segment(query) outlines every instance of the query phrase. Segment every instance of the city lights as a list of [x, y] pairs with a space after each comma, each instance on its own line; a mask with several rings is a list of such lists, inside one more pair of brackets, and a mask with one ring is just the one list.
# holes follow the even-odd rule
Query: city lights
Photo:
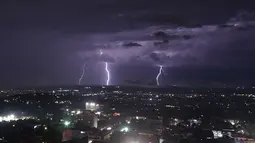
[[100, 115], [102, 113], [98, 111], [99, 112], [94, 113], [97, 115]]
[[64, 124], [65, 126], [69, 126], [70, 125], [70, 121], [65, 121]]
[[86, 110], [95, 111], [95, 110], [99, 109], [99, 104], [97, 104], [93, 102], [86, 102], [85, 105]]
[[11, 115], [4, 116], [0, 116], [0, 122], [6, 121], [7, 122], [17, 120], [19, 119], [17, 118], [16, 117], [14, 114], [9, 114]]
[[129, 128], [127, 127], [122, 128], [120, 131], [123, 132], [128, 132], [129, 130]]
[[78, 109], [76, 113], [77, 115], [81, 114], [81, 111], [79, 110]]
[[215, 138], [222, 138], [223, 136], [222, 132], [220, 131], [218, 131], [212, 130], [214, 137]]

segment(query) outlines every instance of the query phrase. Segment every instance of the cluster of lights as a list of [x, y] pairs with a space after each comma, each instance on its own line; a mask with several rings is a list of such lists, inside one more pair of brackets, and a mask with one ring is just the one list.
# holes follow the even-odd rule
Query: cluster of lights
[[135, 119], [138, 120], [146, 120], [146, 117], [144, 117], [136, 116]]
[[4, 116], [0, 116], [0, 122], [7, 121], [7, 122], [12, 121], [18, 120], [18, 118], [15, 118], [17, 117], [13, 114], [9, 114], [11, 115]]
[[221, 131], [217, 131], [213, 130], [212, 133], [213, 131], [214, 138], [222, 138], [223, 136], [223, 135]]
[[123, 132], [128, 132], [129, 130], [129, 128], [127, 127], [122, 128], [120, 131]]
[[35, 129], [42, 126], [44, 127], [44, 130], [48, 130], [48, 127], [45, 125], [35, 125], [34, 128]]
[[228, 120], [231, 125], [235, 125], [240, 121], [235, 120]]
[[99, 104], [97, 104], [94, 102], [86, 102], [85, 106], [86, 104], [86, 110], [90, 110], [93, 111], [98, 109], [99, 108]]
[[18, 117], [13, 114], [11, 114], [4, 116], [0, 116], [0, 122], [7, 122], [20, 120], [33, 119], [37, 119], [35, 117], [29, 116], [24, 116]]
[[95, 106], [95, 103], [86, 103], [86, 105]]
[[97, 106], [99, 105], [93, 102], [89, 103], [90, 102], [86, 102], [86, 105], [91, 106]]
[[[78, 115], [82, 113], [82, 111], [80, 110], [72, 110], [71, 113], [71, 115], [75, 115], [74, 114]], [[66, 108], [66, 112], [69, 112], [71, 110], [67, 109]]]

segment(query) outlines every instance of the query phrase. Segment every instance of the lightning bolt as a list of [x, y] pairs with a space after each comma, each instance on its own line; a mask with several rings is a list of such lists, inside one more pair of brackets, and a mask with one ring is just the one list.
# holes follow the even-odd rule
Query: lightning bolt
[[[110, 79], [110, 72], [108, 68], [108, 64], [109, 63], [105, 62], [105, 69], [107, 76], [106, 85], [109, 85]], [[99, 53], [101, 57], [103, 54], [104, 54], [102, 50], [100, 48], [100, 53]]]
[[157, 85], [159, 86], [160, 85], [159, 82], [159, 78], [163, 70], [163, 66], [161, 64], [160, 67], [159, 72], [156, 77]]
[[84, 62], [82, 69], [82, 73], [80, 78], [79, 79], [78, 85], [79, 84], [80, 85], [81, 84], [81, 80], [82, 80], [85, 72], [85, 68], [86, 64], [85, 63], [87, 62]]
[[105, 62], [105, 70], [107, 74], [107, 78], [106, 85], [109, 85], [110, 79], [110, 73], [108, 68], [108, 64], [109, 63]]

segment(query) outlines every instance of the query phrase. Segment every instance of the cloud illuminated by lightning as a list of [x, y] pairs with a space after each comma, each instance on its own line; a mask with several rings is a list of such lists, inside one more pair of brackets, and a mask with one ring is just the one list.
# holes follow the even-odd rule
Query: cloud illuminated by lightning
[[159, 72], [156, 77], [157, 85], [159, 86], [160, 85], [159, 80], [159, 78], [163, 70], [163, 66], [161, 64], [160, 67]]
[[105, 62], [105, 70], [107, 74], [107, 78], [106, 85], [109, 85], [110, 79], [110, 73], [108, 68], [108, 64], [109, 63]]
[[82, 80], [85, 72], [85, 68], [86, 64], [85, 63], [87, 62], [84, 62], [82, 69], [82, 74], [80, 78], [79, 79], [78, 85], [79, 84], [80, 85], [81, 84], [81, 80]]
[[100, 57], [103, 53], [101, 49], [100, 48]]

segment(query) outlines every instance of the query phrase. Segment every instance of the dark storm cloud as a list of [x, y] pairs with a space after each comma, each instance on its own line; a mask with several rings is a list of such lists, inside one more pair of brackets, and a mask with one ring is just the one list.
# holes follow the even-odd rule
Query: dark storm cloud
[[165, 61], [168, 65], [169, 67], [171, 63], [171, 62], [169, 57], [165, 57], [167, 56], [161, 53], [151, 53], [149, 56], [149, 58], [151, 58], [154, 64], [157, 65], [164, 65], [165, 63]]
[[189, 23], [187, 19], [184, 18], [179, 15], [174, 15], [173, 13], [165, 12], [158, 12], [142, 11], [144, 12], [137, 13], [134, 15], [130, 15], [130, 19], [137, 21], [145, 22], [148, 23], [165, 24], [172, 24], [181, 25], [185, 25]]
[[150, 56], [150, 58], [156, 62], [158, 62], [160, 59], [158, 55], [159, 54], [153, 53], [151, 53]]
[[[255, 51], [252, 45], [254, 45], [255, 43], [252, 39], [255, 35], [255, 30], [252, 30], [247, 33], [245, 32], [238, 32], [233, 33], [233, 36], [231, 37], [233, 41], [225, 44], [226, 47], [222, 47], [221, 45], [217, 46], [220, 48], [212, 48], [209, 50], [207, 52], [204, 57], [206, 62], [217, 64], [221, 64], [220, 63], [227, 66], [240, 67], [255, 67], [249, 63], [255, 60], [255, 59], [253, 55], [255, 54]], [[217, 55], [218, 58], [213, 58], [212, 55]]]
[[[166, 33], [162, 31], [158, 31], [154, 33], [153, 32], [153, 36], [155, 36], [156, 38], [165, 39], [171, 38], [169, 37], [171, 36]], [[175, 36], [172, 38], [177, 38]]]
[[[247, 65], [246, 61], [253, 59], [247, 54], [253, 52], [253, 50], [245, 49], [242, 48], [242, 44], [249, 43], [250, 45], [254, 45], [253, 40], [249, 39], [254, 32], [252, 29], [248, 31], [238, 31], [234, 30], [241, 26], [246, 27], [247, 23], [253, 23], [253, 21], [235, 21], [231, 20], [230, 22], [235, 25], [226, 29], [222, 29], [217, 25], [206, 25], [196, 28], [190, 28], [171, 26], [156, 26], [143, 29], [137, 31], [137, 30], [124, 31], [120, 33], [114, 33], [103, 36], [97, 39], [106, 39], [102, 44], [107, 44], [110, 48], [105, 51], [110, 56], [115, 59], [116, 63], [127, 63], [133, 60], [134, 57], [140, 57], [136, 61], [138, 60], [142, 63], [160, 64], [164, 64], [164, 66], [175, 66], [194, 65], [207, 66], [211, 65], [226, 66], [240, 66]], [[125, 50], [125, 47], [122, 43], [135, 38], [140, 39], [139, 43], [141, 43], [139, 48], [131, 47]], [[236, 50], [246, 51], [239, 55], [228, 55], [232, 52]], [[152, 32], [155, 39], [146, 37]], [[157, 40], [159, 37], [166, 40], [160, 41]], [[117, 42], [112, 39], [118, 39]], [[243, 38], [246, 42], [242, 42]], [[94, 36], [95, 40], [98, 38]], [[216, 58], [217, 54], [220, 56]], [[249, 48], [251, 47], [247, 46], [245, 47]]]
[[169, 40], [175, 40], [180, 39], [187, 40], [192, 38], [192, 36], [190, 35], [173, 35], [175, 34], [171, 35], [170, 35], [165, 32], [161, 31], [156, 31], [158, 32], [153, 33], [153, 36], [157, 39], [162, 39], [164, 43], [165, 40], [165, 42]]
[[163, 45], [164, 44], [168, 44], [169, 42], [169, 40], [161, 40], [163, 41], [158, 41], [154, 42], [154, 46]]
[[[93, 69], [94, 63], [110, 62], [114, 65], [145, 65], [154, 66], [162, 63], [165, 67], [198, 66], [210, 65], [230, 66], [241, 67], [239, 66], [254, 67], [249, 61], [253, 60], [253, 46], [254, 27], [252, 14], [246, 17], [242, 14], [229, 21], [227, 20], [237, 12], [233, 9], [237, 6], [244, 8], [253, 6], [248, 1], [242, 2], [223, 0], [208, 1], [204, 2], [199, 0], [191, 1], [174, 0], [161, 2], [149, 0], [125, 0], [121, 1], [111, 0], [103, 1], [99, 0], [87, 1], [80, 0], [71, 2], [66, 0], [58, 1], [21, 1], [1, 1], [0, 4], [0, 37], [1, 57], [0, 61], [2, 68], [0, 76], [3, 81], [0, 85], [2, 86], [68, 84], [76, 83], [80, 72], [80, 67], [84, 61], [92, 62], [91, 66], [86, 73], [85, 78], [88, 84], [98, 84], [98, 80], [94, 80], [95, 77]], [[127, 43], [131, 41], [140, 45], [124, 47], [123, 43]], [[159, 31], [164, 32], [163, 36], [158, 36], [152, 35]], [[227, 28], [220, 28], [219, 24], [232, 25]], [[156, 58], [149, 55], [156, 53]], [[104, 54], [100, 56], [100, 49]]]
[[141, 44], [133, 42], [128, 42], [130, 43], [124, 43], [123, 46], [126, 47], [138, 47], [143, 46]]

